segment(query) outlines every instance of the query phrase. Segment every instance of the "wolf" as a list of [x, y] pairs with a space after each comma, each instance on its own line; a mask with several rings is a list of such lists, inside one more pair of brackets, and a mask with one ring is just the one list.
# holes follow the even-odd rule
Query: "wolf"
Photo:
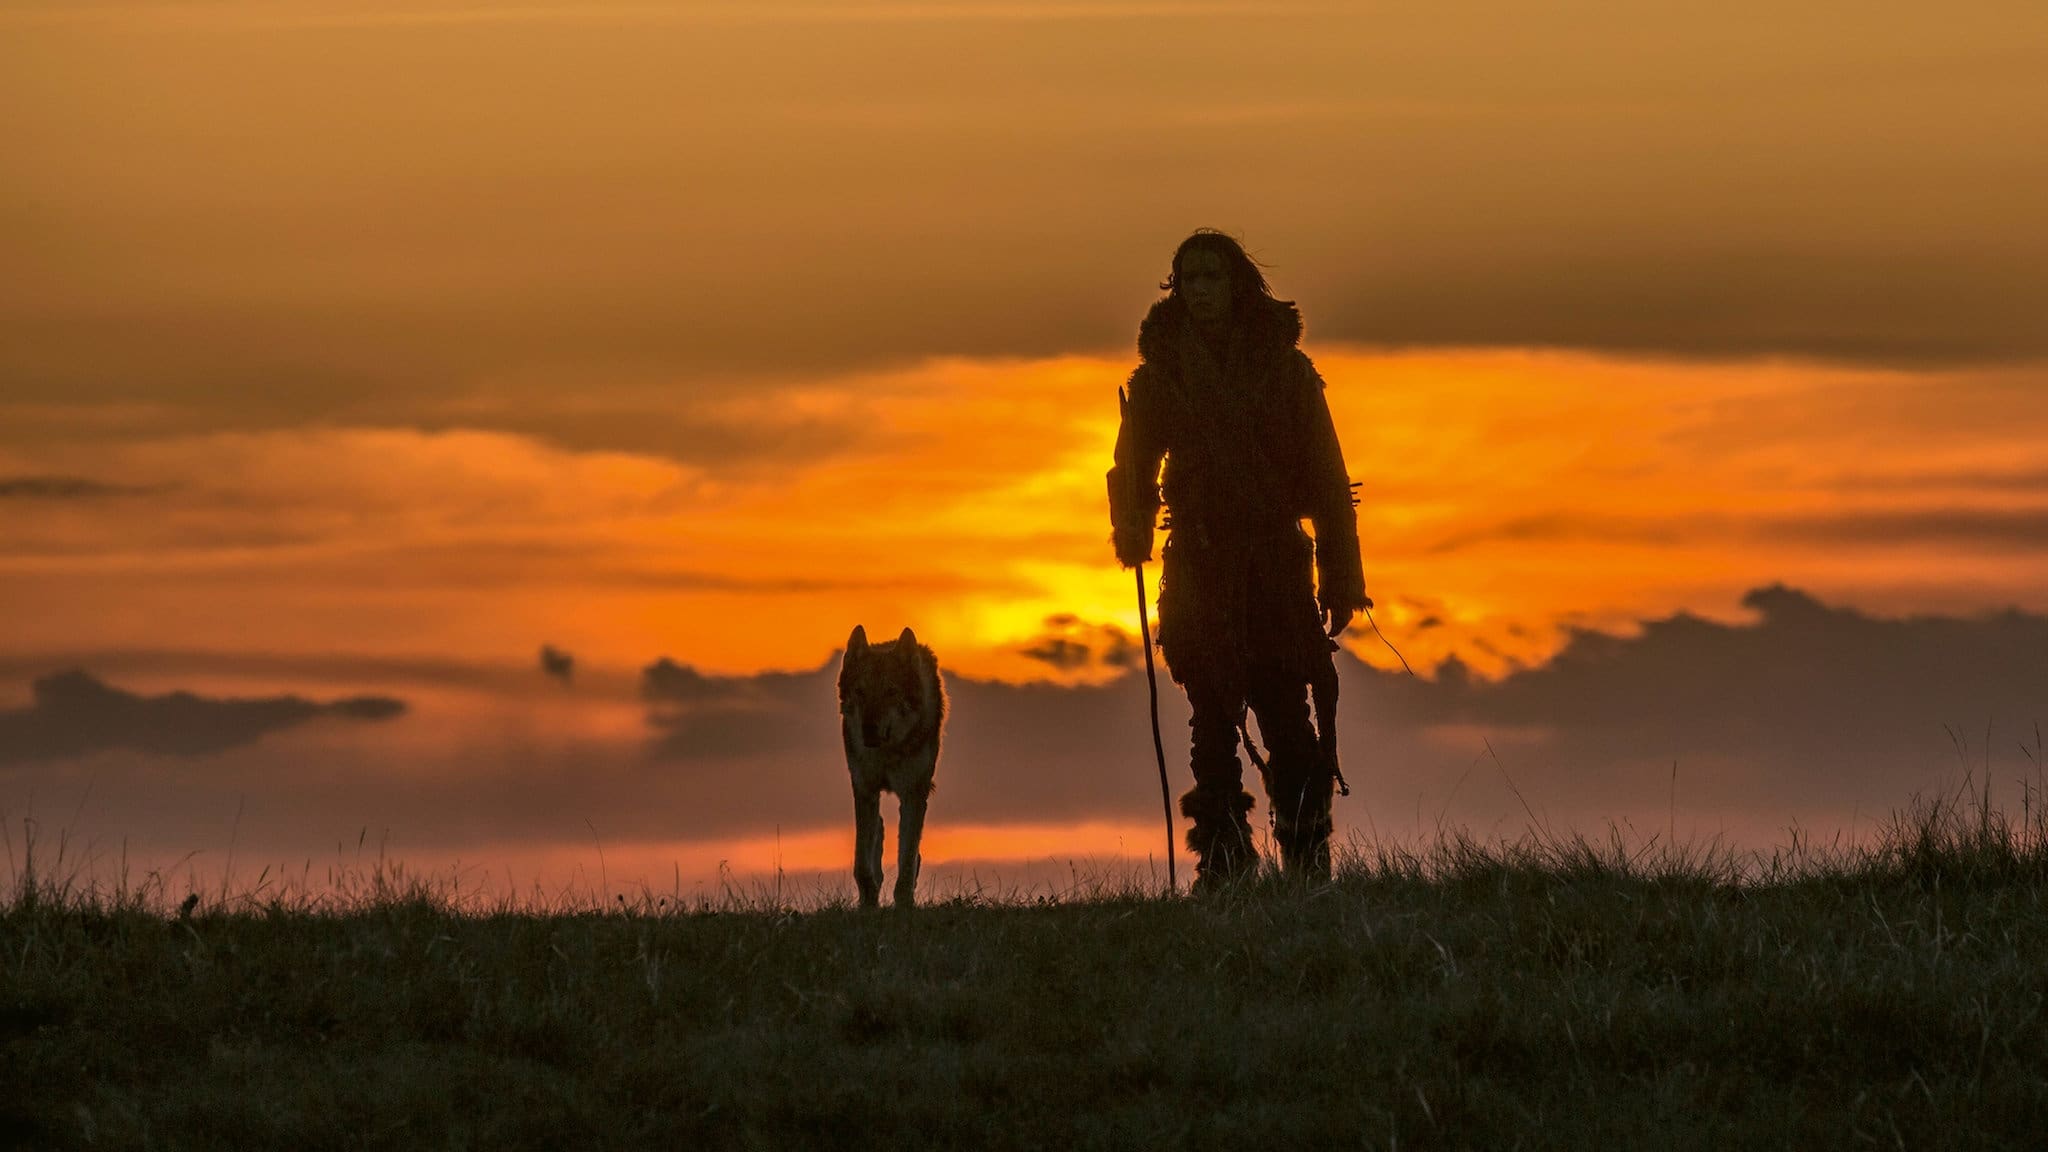
[[920, 643], [907, 625], [896, 640], [870, 645], [863, 626], [856, 625], [849, 636], [838, 680], [843, 742], [852, 785], [856, 827], [854, 875], [862, 908], [878, 907], [882, 876], [883, 829], [879, 796], [884, 790], [895, 793], [899, 801], [898, 867], [893, 901], [898, 908], [912, 908], [920, 865], [920, 841], [939, 754], [947, 703], [933, 651]]

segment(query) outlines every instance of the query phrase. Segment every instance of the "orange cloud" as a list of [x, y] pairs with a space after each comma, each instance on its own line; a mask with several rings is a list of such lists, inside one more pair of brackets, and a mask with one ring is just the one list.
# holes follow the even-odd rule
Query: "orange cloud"
[[[119, 442], [65, 441], [11, 451], [4, 464], [18, 477], [68, 477], [70, 497], [25, 481], [0, 506], [0, 617], [13, 651], [218, 647], [523, 659], [542, 639], [568, 647], [590, 665], [630, 669], [660, 653], [726, 672], [816, 666], [856, 621], [888, 631], [912, 623], [956, 670], [1009, 678], [1102, 678], [1114, 669], [1031, 656], [1055, 617], [1073, 628], [1135, 630], [1131, 577], [1109, 558], [1101, 489], [1126, 361], [1073, 356], [1052, 360], [943, 360], [888, 372], [820, 377], [783, 392], [705, 402], [718, 419], [762, 428], [823, 419], [853, 430], [832, 452], [786, 454], [769, 439], [754, 451], [768, 465], [707, 468], [640, 453], [576, 451], [510, 433], [364, 427], [205, 434]], [[1898, 371], [1773, 362], [1698, 364], [1545, 352], [1371, 352], [1317, 348], [1352, 473], [1362, 482], [1361, 539], [1383, 627], [1423, 667], [1454, 652], [1488, 675], [1545, 658], [1569, 625], [1615, 625], [1685, 607], [1732, 619], [1745, 589], [1781, 578], [1834, 600], [1888, 610], [2041, 604], [2048, 578], [2048, 478], [2035, 461], [2048, 416], [2021, 369]], [[1378, 642], [1352, 637], [1362, 658], [1392, 666]]]

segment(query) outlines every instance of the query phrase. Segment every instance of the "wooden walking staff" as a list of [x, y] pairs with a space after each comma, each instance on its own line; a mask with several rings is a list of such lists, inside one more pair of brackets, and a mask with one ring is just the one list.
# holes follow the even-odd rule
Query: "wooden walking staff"
[[[1151, 730], [1161, 790], [1166, 829], [1166, 857], [1169, 873], [1169, 889], [1177, 893], [1176, 853], [1170, 787], [1164, 754], [1159, 718], [1158, 697], [1152, 638], [1149, 622], [1144, 564], [1141, 560], [1135, 567], [1136, 588], [1147, 679]], [[1119, 388], [1120, 418], [1126, 413], [1128, 399], [1125, 390]], [[1135, 509], [1141, 506], [1133, 490], [1128, 507]], [[1140, 479], [1133, 473], [1126, 482], [1135, 490]]]
[[1139, 613], [1144, 641], [1145, 662], [1148, 683], [1151, 729], [1159, 775], [1166, 826], [1166, 842], [1170, 889], [1177, 892], [1177, 879], [1175, 873], [1175, 839], [1169, 785], [1160, 727], [1156, 677], [1152, 652], [1152, 642], [1147, 615], [1144, 567], [1141, 562], [1136, 568], [1136, 577]]

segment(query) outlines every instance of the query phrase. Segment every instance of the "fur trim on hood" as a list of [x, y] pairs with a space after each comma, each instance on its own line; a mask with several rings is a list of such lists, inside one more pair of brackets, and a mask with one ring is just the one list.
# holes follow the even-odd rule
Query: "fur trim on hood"
[[[1260, 352], [1282, 352], [1298, 345], [1303, 332], [1303, 323], [1298, 309], [1293, 303], [1264, 297], [1254, 303], [1242, 321], [1244, 334], [1250, 336], [1250, 346]], [[1184, 302], [1170, 294], [1154, 303], [1139, 327], [1138, 348], [1141, 359], [1148, 363], [1173, 363], [1175, 351], [1190, 329], [1191, 321]]]

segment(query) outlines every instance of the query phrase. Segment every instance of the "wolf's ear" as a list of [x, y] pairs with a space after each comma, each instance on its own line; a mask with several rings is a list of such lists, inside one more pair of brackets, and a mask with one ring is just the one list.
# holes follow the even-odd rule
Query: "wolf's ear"
[[864, 653], [868, 647], [868, 641], [864, 626], [857, 624], [852, 630], [847, 643], [847, 653], [851, 655]]
[[918, 641], [910, 626], [905, 626], [898, 639], [899, 645], [899, 650], [907, 652], [915, 652], [918, 647]]

